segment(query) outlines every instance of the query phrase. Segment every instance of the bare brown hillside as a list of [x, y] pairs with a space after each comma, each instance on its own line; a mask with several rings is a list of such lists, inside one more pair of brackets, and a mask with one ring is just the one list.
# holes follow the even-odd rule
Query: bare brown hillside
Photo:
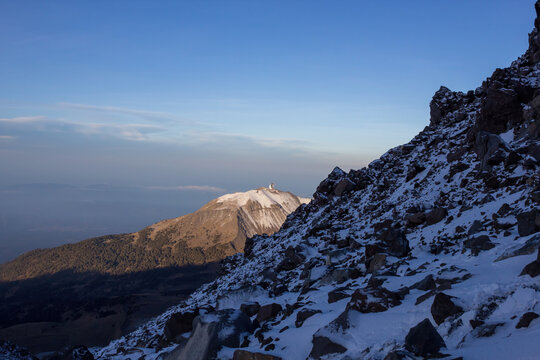
[[48, 275], [67, 270], [113, 274], [117, 275], [173, 266], [198, 265], [216, 261], [243, 250], [246, 238], [258, 234], [271, 234], [279, 230], [286, 217], [300, 205], [310, 200], [301, 198], [291, 193], [267, 188], [260, 188], [249, 192], [225, 195], [210, 202], [194, 213], [172, 219], [162, 221], [130, 234], [108, 235], [54, 248], [33, 250], [18, 257], [10, 262], [0, 265], [0, 281], [13, 281]]

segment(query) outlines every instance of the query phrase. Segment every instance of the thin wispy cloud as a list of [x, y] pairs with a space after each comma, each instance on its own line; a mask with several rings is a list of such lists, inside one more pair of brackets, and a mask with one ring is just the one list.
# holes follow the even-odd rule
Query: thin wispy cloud
[[[145, 140], [151, 140], [152, 135], [157, 133], [166, 131], [165, 127], [156, 124], [138, 123], [128, 123], [115, 121], [107, 122], [96, 122], [80, 120], [76, 121], [42, 116], [28, 116], [24, 117], [0, 118], [0, 124], [17, 129], [22, 129], [40, 132], [72, 132], [87, 135], [112, 136], [130, 140], [142, 141]], [[1, 135], [0, 139], [13, 139], [13, 136], [7, 135]]]
[[111, 134], [130, 140], [142, 141], [150, 139], [149, 135], [166, 130], [163, 127], [154, 125], [144, 124], [115, 124], [93, 123], [83, 123], [65, 122], [74, 126], [77, 132], [88, 135], [111, 135]]
[[58, 106], [64, 108], [68, 108], [89, 111], [94, 111], [127, 115], [134, 116], [153, 121], [158, 120], [165, 120], [180, 123], [193, 125], [197, 123], [168, 113], [162, 112], [144, 110], [127, 108], [112, 106], [104, 106], [61, 102], [56, 104]]
[[151, 186], [145, 187], [149, 190], [173, 191], [193, 191], [214, 192], [225, 192], [225, 189], [218, 187], [214, 186], [202, 185], [183, 185], [179, 186]]
[[211, 142], [228, 143], [232, 142], [254, 144], [265, 147], [280, 148], [287, 148], [291, 149], [306, 148], [317, 145], [316, 144], [307, 140], [298, 138], [278, 138], [257, 136], [234, 133], [220, 132], [200, 132], [196, 133], [190, 133], [190, 138], [192, 141], [203, 142]]
[[0, 140], [11, 140], [15, 138], [14, 136], [8, 135], [0, 135]]
[[29, 123], [33, 123], [41, 121], [45, 119], [45, 117], [43, 116], [25, 116], [23, 117], [2, 118], [0, 118], [0, 123], [22, 124]]

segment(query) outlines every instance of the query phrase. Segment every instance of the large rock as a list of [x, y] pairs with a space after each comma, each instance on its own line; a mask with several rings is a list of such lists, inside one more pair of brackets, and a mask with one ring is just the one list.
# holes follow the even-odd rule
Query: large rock
[[523, 314], [518, 323], [516, 326], [516, 329], [523, 328], [527, 328], [533, 320], [539, 317], [540, 317], [539, 315], [534, 312], [528, 312], [524, 314]]
[[491, 166], [487, 163], [489, 159], [500, 150], [506, 150], [507, 146], [500, 136], [484, 131], [479, 131], [476, 135], [474, 150], [478, 157], [481, 162], [480, 166], [481, 170], [489, 170]]
[[94, 357], [90, 351], [86, 347], [82, 345], [74, 346], [65, 348], [55, 353], [51, 356], [46, 359], [48, 360], [94, 360]]
[[486, 95], [482, 103], [479, 115], [477, 118], [477, 124], [479, 129], [498, 134], [506, 131], [508, 127], [521, 121], [522, 117], [522, 108], [520, 100], [516, 91], [508, 88], [504, 88], [504, 85], [497, 81], [492, 81], [486, 92]]
[[259, 323], [261, 323], [268, 320], [273, 318], [277, 315], [282, 311], [282, 307], [281, 305], [276, 303], [271, 303], [273, 304], [268, 304], [260, 307], [256, 318]]
[[425, 222], [426, 218], [426, 217], [425, 213], [421, 212], [417, 212], [412, 214], [407, 215], [405, 219], [406, 219], [408, 226], [413, 227], [413, 226], [417, 226]]
[[540, 256], [540, 247], [539, 250], [539, 254], [537, 259], [525, 266], [520, 274], [520, 276], [528, 275], [534, 278], [535, 277], [539, 275], [540, 275], [540, 260], [539, 262]]
[[248, 303], [245, 303], [241, 304], [240, 309], [243, 312], [248, 316], [251, 317], [255, 315], [259, 312], [260, 308], [260, 306], [258, 302], [252, 302]]
[[432, 225], [437, 223], [441, 221], [446, 217], [448, 213], [446, 209], [440, 207], [436, 207], [426, 214], [426, 218], [425, 221], [427, 225]]
[[250, 352], [245, 350], [236, 350], [233, 355], [233, 360], [282, 360], [282, 358], [268, 354]]
[[337, 354], [346, 352], [347, 348], [331, 340], [327, 336], [317, 335], [317, 332], [313, 337], [312, 342], [313, 346], [309, 356], [310, 359], [321, 359], [323, 356], [331, 354]]
[[369, 287], [358, 289], [352, 294], [351, 299], [347, 306], [347, 309], [354, 310], [364, 313], [383, 312], [390, 308], [401, 304], [401, 296], [398, 294], [380, 286], [378, 286], [373, 288]]
[[302, 326], [305, 320], [309, 318], [318, 313], [321, 313], [321, 310], [308, 309], [305, 309], [298, 311], [296, 318], [295, 325], [297, 328]]
[[519, 213], [516, 217], [518, 225], [518, 232], [520, 236], [527, 236], [535, 233], [540, 230], [537, 219], [538, 215], [535, 209], [528, 211]]
[[406, 238], [403, 232], [399, 228], [391, 227], [391, 226], [381, 230], [378, 235], [378, 239], [382, 241], [386, 252], [393, 256], [399, 257], [403, 257], [407, 255], [410, 251], [409, 242]]
[[284, 258], [278, 266], [277, 265], [276, 271], [289, 271], [294, 269], [304, 262], [305, 256], [301, 254], [299, 249], [289, 246], [285, 251]]
[[355, 184], [349, 179], [348, 178], [344, 178], [336, 184], [335, 189], [334, 187], [333, 194], [336, 196], [340, 196], [344, 194], [345, 193], [349, 192], [355, 188]]
[[333, 303], [348, 297], [351, 296], [342, 288], [338, 288], [328, 292], [328, 304]]
[[452, 301], [452, 297], [443, 293], [438, 293], [435, 297], [433, 303], [431, 307], [431, 312], [434, 320], [438, 325], [445, 321], [445, 319], [451, 316], [463, 313], [463, 309]]
[[529, 35], [529, 48], [526, 53], [527, 59], [531, 65], [540, 62], [540, 31], [539, 33], [540, 25], [540, 2], [537, 1], [535, 4], [535, 8], [537, 16], [535, 23], [535, 27]]
[[409, 330], [405, 340], [405, 348], [419, 356], [427, 357], [431, 355], [437, 355], [442, 347], [446, 347], [444, 340], [430, 322], [427, 318]]
[[393, 351], [389, 353], [388, 353], [383, 360], [415, 360], [416, 357], [412, 354], [408, 352], [404, 351]]
[[243, 334], [251, 333], [253, 330], [253, 326], [248, 316], [239, 310], [226, 309], [211, 313], [197, 316], [193, 323], [193, 330], [191, 335], [185, 345], [180, 345], [181, 350], [172, 357], [167, 357], [166, 360], [207, 360], [214, 359], [220, 349], [224, 346], [235, 348], [240, 347]]
[[430, 103], [430, 125], [436, 125], [441, 123], [442, 119], [452, 112], [458, 109], [459, 105], [457, 93], [453, 92], [449, 89], [443, 86], [441, 86], [439, 90], [435, 93]]
[[192, 331], [193, 327], [193, 321], [198, 314], [198, 311], [196, 312], [174, 313], [166, 322], [164, 328], [164, 334], [166, 339], [170, 341], [177, 342], [182, 334], [188, 332]]
[[433, 290], [436, 289], [437, 285], [434, 279], [432, 274], [429, 274], [423, 279], [414, 284], [409, 287], [411, 289], [417, 289], [423, 291]]
[[480, 251], [489, 250], [495, 247], [495, 244], [491, 242], [489, 236], [485, 235], [480, 235], [480, 236], [468, 239], [464, 243], [465, 248], [470, 249], [474, 256], [478, 255]]
[[366, 261], [366, 265], [368, 273], [373, 273], [385, 266], [386, 262], [386, 255], [384, 254], [375, 254], [375, 255]]

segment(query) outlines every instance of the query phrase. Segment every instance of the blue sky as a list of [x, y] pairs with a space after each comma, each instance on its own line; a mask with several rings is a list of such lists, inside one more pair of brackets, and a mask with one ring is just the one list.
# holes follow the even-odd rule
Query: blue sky
[[347, 170], [364, 166], [390, 148], [407, 142], [429, 122], [429, 100], [441, 84], [462, 91], [476, 88], [497, 67], [507, 66], [527, 48], [527, 34], [533, 27], [534, 0], [382, 1], [4, 1], [0, 5], [0, 187], [34, 183], [57, 183], [81, 186], [100, 184], [169, 191], [205, 193], [200, 200], [226, 192], [247, 190], [274, 181], [282, 188], [308, 196], [336, 164]]

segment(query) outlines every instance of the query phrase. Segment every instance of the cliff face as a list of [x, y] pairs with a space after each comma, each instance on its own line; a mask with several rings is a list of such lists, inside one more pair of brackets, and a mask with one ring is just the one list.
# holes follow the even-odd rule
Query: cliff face
[[[442, 87], [431, 100], [431, 123], [408, 143], [392, 149], [365, 168], [347, 173], [337, 168], [319, 185], [311, 203], [289, 216], [280, 231], [272, 236], [256, 236], [246, 244], [245, 254], [227, 258], [221, 278], [200, 288], [186, 301], [127, 336], [94, 353], [97, 358], [146, 358], [187, 359], [195, 345], [204, 350], [200, 358], [241, 359], [420, 359], [450, 354], [451, 358], [530, 359], [538, 357], [537, 339], [540, 334], [540, 300], [538, 247], [540, 243], [540, 179], [538, 175], [540, 160], [540, 106], [539, 19], [530, 37], [530, 49], [508, 68], [498, 69], [477, 89], [464, 93]], [[183, 330], [190, 338], [180, 341], [171, 335], [172, 325], [197, 315]], [[228, 328], [227, 342], [208, 329]], [[247, 318], [254, 322], [255, 329], [231, 320]]]
[[212, 201], [193, 213], [180, 217], [159, 222], [136, 233], [104, 236], [50, 249], [35, 250], [22, 255], [10, 262], [0, 265], [0, 281], [12, 281], [32, 278], [68, 270], [114, 274], [121, 274], [173, 266], [197, 265], [220, 260], [227, 256], [243, 251], [246, 238], [259, 234], [272, 234], [279, 229], [289, 214], [302, 204], [308, 203], [309, 199], [298, 197], [291, 193], [272, 189], [261, 188], [247, 192], [226, 195]]

